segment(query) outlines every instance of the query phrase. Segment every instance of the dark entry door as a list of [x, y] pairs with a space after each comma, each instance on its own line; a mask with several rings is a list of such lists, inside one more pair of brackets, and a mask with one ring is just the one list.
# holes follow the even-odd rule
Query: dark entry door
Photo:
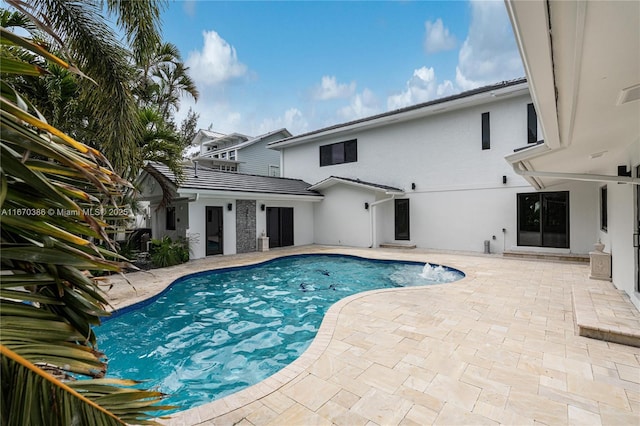
[[410, 218], [409, 199], [395, 199], [395, 240], [410, 240]]
[[206, 206], [206, 256], [210, 255], [223, 254], [223, 212], [222, 207], [218, 207]]
[[266, 211], [267, 227], [267, 235], [269, 238], [269, 248], [291, 246], [294, 244], [293, 213], [293, 208], [277, 207], [268, 207]]

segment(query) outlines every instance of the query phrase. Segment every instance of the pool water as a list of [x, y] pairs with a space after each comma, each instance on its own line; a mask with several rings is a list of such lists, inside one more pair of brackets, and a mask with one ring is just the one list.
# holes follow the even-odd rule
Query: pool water
[[99, 347], [109, 357], [108, 376], [145, 380], [144, 387], [157, 389], [172, 396], [164, 403], [179, 406], [181, 410], [207, 403], [262, 381], [298, 358], [311, 343], [327, 310], [334, 302], [356, 293], [374, 289], [435, 284], [454, 281], [465, 276], [462, 272], [445, 267], [413, 262], [383, 261], [338, 255], [303, 255], [280, 258], [257, 265], [202, 272], [177, 279], [167, 290], [154, 298], [116, 312], [96, 330]]

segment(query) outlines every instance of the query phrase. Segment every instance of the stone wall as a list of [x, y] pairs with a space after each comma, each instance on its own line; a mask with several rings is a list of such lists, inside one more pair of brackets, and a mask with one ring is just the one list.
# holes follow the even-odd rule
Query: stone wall
[[256, 200], [236, 200], [236, 253], [242, 253], [253, 252], [257, 250], [256, 229]]

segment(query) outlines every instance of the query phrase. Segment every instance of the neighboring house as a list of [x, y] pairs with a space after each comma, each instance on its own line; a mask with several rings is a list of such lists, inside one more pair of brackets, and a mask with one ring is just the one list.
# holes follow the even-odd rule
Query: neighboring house
[[274, 141], [292, 136], [290, 132], [284, 128], [255, 137], [252, 137], [238, 133], [233, 133], [226, 135], [206, 130], [199, 130], [190, 146], [200, 146], [200, 151], [191, 160], [211, 169], [251, 174], [271, 176], [280, 176], [280, 162], [279, 153], [266, 148], [268, 143]]
[[595, 240], [600, 239], [612, 257], [612, 280], [615, 286], [628, 294], [636, 307], [640, 307], [640, 186], [640, 2], [602, 2], [594, 1], [566, 2], [562, 1], [526, 2], [507, 0], [506, 5], [531, 87], [531, 91], [545, 135], [545, 143], [507, 156], [515, 171], [524, 177], [540, 193], [557, 190], [559, 186], [572, 185], [581, 190], [588, 202], [583, 205], [570, 204], [570, 210], [589, 209], [583, 225], [576, 230], [572, 226], [571, 233], [584, 232]]
[[[152, 235], [157, 238], [167, 235], [174, 239], [182, 237], [190, 240], [192, 259], [218, 254], [232, 254], [256, 251], [258, 238], [264, 234], [270, 235], [270, 247], [312, 244], [313, 240], [313, 204], [322, 200], [322, 195], [309, 189], [310, 185], [300, 180], [266, 176], [251, 175], [215, 170], [201, 166], [185, 166], [185, 179], [178, 184], [174, 175], [165, 165], [158, 163], [148, 163], [137, 180], [141, 193], [140, 199], [149, 202], [152, 226]], [[171, 193], [172, 201], [164, 206], [163, 199], [163, 187]]]
[[283, 139], [268, 145], [281, 153], [283, 176], [316, 183], [310, 188], [323, 193], [324, 200], [314, 206], [314, 239], [315, 243], [369, 247], [376, 247], [383, 243], [438, 249], [482, 252], [487, 244], [493, 253], [514, 250], [586, 254], [599, 236], [592, 226], [597, 220], [597, 184], [567, 181], [559, 182], [543, 194], [538, 192], [505, 161], [505, 157], [520, 149], [542, 145], [541, 134], [526, 80], [520, 79], [484, 87], [445, 98]]

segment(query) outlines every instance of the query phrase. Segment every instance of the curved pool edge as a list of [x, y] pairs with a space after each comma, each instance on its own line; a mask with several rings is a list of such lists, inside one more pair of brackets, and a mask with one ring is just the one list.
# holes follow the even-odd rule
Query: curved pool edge
[[[441, 284], [410, 287], [401, 287], [370, 290], [352, 295], [338, 301], [331, 305], [325, 314], [316, 335], [309, 346], [297, 359], [269, 377], [249, 387], [211, 402], [171, 414], [167, 425], [193, 425], [223, 416], [261, 399], [279, 390], [283, 387], [294, 383], [311, 373], [303, 374], [325, 353], [331, 342], [343, 309], [350, 304], [359, 299], [385, 293], [427, 291], [441, 286]], [[309, 253], [301, 255], [324, 255], [331, 254], [354, 257], [371, 260], [412, 262], [419, 263], [428, 262], [404, 258], [398, 253], [394, 253], [399, 258], [389, 259], [383, 259], [343, 253], [339, 251]], [[439, 265], [456, 270], [464, 274], [462, 278], [453, 282], [447, 283], [447, 286], [464, 284], [470, 278], [470, 274], [459, 268], [437, 263]], [[253, 266], [292, 255], [285, 254], [265, 261], [242, 266]], [[165, 290], [169, 290], [171, 283]]]
[[[444, 267], [446, 269], [460, 273], [464, 276], [455, 282], [464, 279], [467, 274], [460, 269], [437, 263], [433, 263], [424, 261], [397, 259], [381, 259], [337, 252], [321, 252], [317, 253], [307, 253], [285, 254], [260, 261], [243, 264], [212, 268], [184, 274], [172, 280], [159, 291], [148, 296], [142, 299], [109, 311], [110, 316], [103, 318], [102, 322], [109, 321], [127, 313], [144, 307], [150, 305], [163, 296], [174, 286], [185, 280], [196, 277], [212, 273], [223, 273], [229, 271], [235, 271], [245, 269], [249, 269], [275, 262], [281, 259], [321, 256], [345, 257], [355, 259], [365, 260], [383, 263], [395, 263], [400, 262], [408, 264], [422, 264], [429, 263], [433, 265]], [[149, 271], [140, 271], [143, 273], [153, 273]]]

